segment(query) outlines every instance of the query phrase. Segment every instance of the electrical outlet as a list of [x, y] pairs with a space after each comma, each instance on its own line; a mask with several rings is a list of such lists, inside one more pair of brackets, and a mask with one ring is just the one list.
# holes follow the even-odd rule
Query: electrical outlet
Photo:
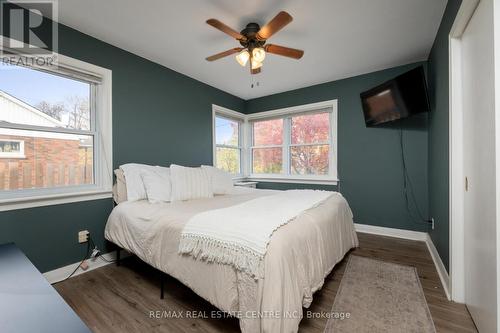
[[436, 229], [435, 228], [435, 222], [434, 218], [431, 218], [432, 227], [431, 225], [432, 230]]
[[88, 230], [78, 231], [78, 242], [80, 243], [84, 243], [88, 242], [89, 236], [89, 232]]

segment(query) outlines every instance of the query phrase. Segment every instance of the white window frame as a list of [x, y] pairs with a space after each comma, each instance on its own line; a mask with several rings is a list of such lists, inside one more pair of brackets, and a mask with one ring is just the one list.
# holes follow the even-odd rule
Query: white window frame
[[0, 142], [15, 142], [19, 143], [20, 147], [20, 151], [18, 152], [0, 152], [0, 158], [5, 159], [24, 159], [25, 157], [24, 142], [23, 140], [11, 139], [0, 139]]
[[[233, 179], [239, 180], [244, 178], [245, 170], [245, 134], [246, 122], [245, 115], [241, 113], [216, 105], [212, 105], [212, 114], [213, 156], [213, 165], [216, 166], [217, 157], [216, 156], [217, 148], [224, 148], [239, 149], [240, 153], [240, 172], [236, 174], [233, 174]], [[230, 146], [217, 144], [216, 139], [216, 118], [218, 117], [223, 118], [234, 121], [237, 121], [239, 125], [238, 142], [238, 146]]]
[[[338, 132], [337, 125], [338, 121], [337, 116], [337, 100], [330, 100], [321, 102], [302, 105], [286, 108], [256, 113], [248, 115], [247, 120], [250, 124], [250, 132], [254, 132], [251, 129], [251, 123], [255, 121], [280, 118], [284, 119], [283, 142], [282, 148], [283, 154], [283, 174], [255, 174], [250, 172], [247, 178], [255, 181], [266, 182], [300, 183], [311, 184], [318, 184], [337, 185], [339, 181], [337, 169], [338, 145]], [[305, 114], [323, 113], [326, 109], [330, 114], [330, 134], [328, 143], [300, 144], [290, 144], [291, 128], [291, 118], [298, 115]], [[290, 163], [290, 147], [296, 146], [323, 145], [321, 144], [328, 144], [330, 148], [329, 151], [329, 171], [328, 175], [295, 175], [291, 174]], [[252, 170], [251, 159], [247, 170]], [[250, 140], [252, 134], [250, 133]]]
[[[96, 110], [91, 115], [91, 131], [81, 131], [81, 135], [94, 135], [94, 184], [34, 189], [25, 189], [4, 191], [0, 192], [0, 211], [4, 211], [75, 202], [102, 199], [112, 197], [113, 170], [112, 165], [112, 71], [101, 67], [62, 55], [56, 54], [58, 62], [58, 68], [40, 68], [32, 67], [52, 74], [68, 76], [85, 81], [97, 79], [100, 83], [92, 85], [93, 100], [94, 104], [92, 110]], [[35, 126], [16, 124], [2, 124], [2, 128], [42, 131], [51, 131], [47, 128]], [[54, 132], [78, 134], [78, 130], [58, 129]], [[33, 57], [28, 55], [22, 56], [26, 58]], [[0, 44], [0, 50], [4, 49]]]
[[[285, 148], [287, 144], [287, 139], [285, 134], [287, 130], [287, 123], [285, 119], [278, 117], [279, 118], [262, 119], [261, 121], [273, 120], [278, 119], [283, 119], [282, 144], [262, 145], [253, 146], [254, 140], [254, 134], [253, 125], [255, 121], [248, 121], [249, 143], [249, 147], [248, 157], [249, 163], [248, 168], [250, 177], [263, 177], [272, 176], [281, 177], [285, 176], [288, 164], [286, 160]], [[273, 148], [280, 148], [282, 151], [282, 173], [276, 174], [267, 174], [265, 173], [261, 174], [257, 173], [253, 174], [253, 151], [256, 149], [270, 149]]]
[[[241, 175], [235, 175], [235, 179], [245, 179], [262, 182], [300, 183], [307, 184], [314, 184], [337, 185], [339, 181], [338, 174], [338, 100], [329, 100], [321, 102], [302, 105], [274, 110], [255, 113], [247, 115], [215, 105], [213, 105], [213, 150], [214, 166], [216, 161], [215, 118], [216, 113], [223, 117], [225, 115], [231, 119], [238, 119], [242, 121], [243, 126], [240, 127], [240, 138], [242, 147], [240, 156], [241, 160]], [[305, 146], [310, 144], [301, 144], [293, 145], [289, 144], [291, 118], [296, 115], [311, 113], [311, 114], [324, 112], [326, 109], [330, 114], [329, 156], [329, 175], [292, 175], [290, 172], [290, 146]], [[273, 119], [274, 118], [284, 118], [283, 145], [275, 145], [283, 148], [283, 174], [252, 174], [252, 148], [259, 148], [257, 147], [252, 147], [253, 137], [252, 122], [259, 120]], [[270, 145], [260, 148], [270, 148], [275, 146]], [[316, 143], [312, 145], [320, 145], [323, 143]]]

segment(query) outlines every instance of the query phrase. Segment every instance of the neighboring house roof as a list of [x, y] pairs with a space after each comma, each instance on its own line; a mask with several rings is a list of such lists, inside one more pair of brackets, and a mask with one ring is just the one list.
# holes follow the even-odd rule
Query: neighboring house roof
[[0, 91], [0, 122], [5, 121], [10, 123], [14, 123], [37, 126], [58, 127], [64, 127], [64, 124], [60, 121], [46, 114], [17, 98], [1, 90]]
[[[42, 126], [54, 128], [58, 127], [63, 128], [65, 127], [64, 123], [44, 113], [30, 105], [5, 92], [0, 89], [0, 123], [4, 122], [36, 126]], [[88, 140], [88, 136], [83, 136], [71, 134], [54, 132], [4, 128], [0, 128], [0, 135], [8, 135], [14, 137], [26, 137], [47, 138], [65, 140]]]

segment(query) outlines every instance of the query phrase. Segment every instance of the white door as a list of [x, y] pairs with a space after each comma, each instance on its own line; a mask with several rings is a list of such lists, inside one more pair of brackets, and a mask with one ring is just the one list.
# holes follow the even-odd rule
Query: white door
[[462, 36], [462, 80], [464, 143], [464, 173], [466, 177], [464, 224], [465, 268], [465, 302], [480, 332], [497, 332], [497, 242], [496, 199], [497, 193], [496, 176], [495, 82], [493, 11], [493, 0], [481, 0]]

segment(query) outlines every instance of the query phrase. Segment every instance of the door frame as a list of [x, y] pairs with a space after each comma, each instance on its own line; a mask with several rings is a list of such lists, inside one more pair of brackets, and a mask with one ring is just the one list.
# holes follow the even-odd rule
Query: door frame
[[480, 1], [481, 0], [463, 0], [460, 7], [450, 32], [449, 37], [449, 156], [449, 249], [450, 256], [449, 281], [450, 300], [461, 303], [465, 303], [465, 264], [464, 227], [465, 223], [464, 214], [464, 190], [465, 184], [464, 163], [463, 118], [462, 93], [462, 75], [461, 38]]

